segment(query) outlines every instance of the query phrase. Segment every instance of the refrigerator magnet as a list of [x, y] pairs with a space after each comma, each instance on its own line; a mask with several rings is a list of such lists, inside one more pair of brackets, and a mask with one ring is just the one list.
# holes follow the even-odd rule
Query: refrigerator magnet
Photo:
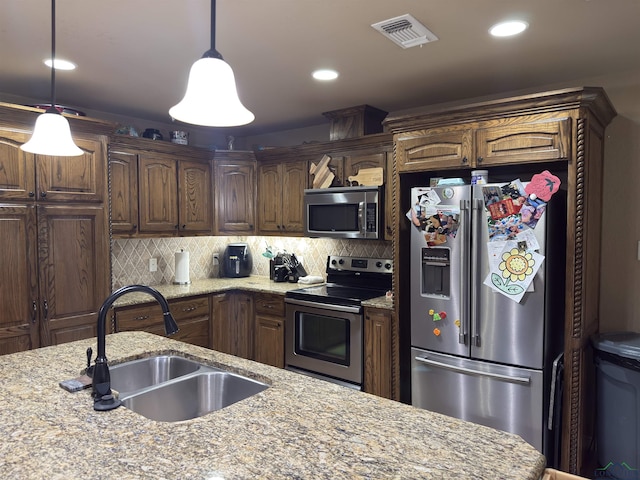
[[512, 242], [507, 242], [505, 248], [500, 257], [500, 261], [496, 270], [495, 263], [483, 283], [496, 291], [517, 302], [520, 302], [544, 260], [544, 256], [532, 251], [521, 252]]

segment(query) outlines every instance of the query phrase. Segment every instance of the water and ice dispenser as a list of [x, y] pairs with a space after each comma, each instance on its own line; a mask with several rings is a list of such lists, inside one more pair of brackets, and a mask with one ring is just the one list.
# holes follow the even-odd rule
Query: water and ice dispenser
[[446, 297], [450, 297], [451, 291], [451, 273], [450, 248], [433, 247], [431, 248], [422, 248], [422, 252], [421, 256], [422, 260], [421, 264], [422, 272], [422, 294], [425, 295]]

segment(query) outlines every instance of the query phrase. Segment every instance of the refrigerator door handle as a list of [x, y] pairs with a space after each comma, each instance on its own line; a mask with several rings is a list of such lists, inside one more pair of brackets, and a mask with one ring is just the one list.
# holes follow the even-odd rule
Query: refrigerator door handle
[[415, 360], [422, 363], [460, 373], [491, 378], [507, 382], [528, 385], [531, 381], [530, 377], [511, 376], [488, 372], [480, 371], [463, 367], [455, 366], [429, 359], [426, 357], [415, 356]]
[[[459, 344], [467, 345], [468, 336], [469, 308], [469, 283], [467, 280], [469, 277], [469, 267], [468, 248], [462, 248], [462, 258], [459, 290], [463, 300], [461, 304], [461, 323], [459, 327], [459, 336], [458, 340]], [[470, 200], [460, 200], [460, 208], [461, 216], [460, 223], [463, 227], [468, 240], [470, 233]]]
[[[479, 256], [480, 248], [476, 245], [472, 250], [472, 256], [471, 261], [474, 266], [474, 277], [471, 282], [471, 297], [472, 301], [471, 306], [471, 313], [473, 321], [471, 341], [474, 346], [481, 347], [480, 328], [480, 317], [478, 307], [478, 303], [481, 280], [477, 278], [478, 268], [480, 260]], [[475, 242], [479, 241], [478, 239], [482, 238], [480, 230], [486, 222], [482, 223], [482, 216], [484, 212], [484, 203], [482, 199], [474, 198], [473, 201], [473, 213], [472, 211], [474, 229], [475, 229], [473, 237]]]

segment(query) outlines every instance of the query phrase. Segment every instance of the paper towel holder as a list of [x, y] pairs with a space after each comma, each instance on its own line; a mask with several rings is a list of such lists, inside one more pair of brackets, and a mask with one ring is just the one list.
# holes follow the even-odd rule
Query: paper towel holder
[[[189, 253], [184, 251], [182, 248], [180, 251], [175, 253], [175, 274], [173, 284], [176, 285], [187, 285], [191, 283], [190, 279], [189, 270]], [[186, 272], [181, 271], [179, 276], [178, 270], [179, 258], [184, 261], [183, 256], [186, 257]], [[186, 280], [178, 280], [178, 276], [182, 277], [186, 275]]]

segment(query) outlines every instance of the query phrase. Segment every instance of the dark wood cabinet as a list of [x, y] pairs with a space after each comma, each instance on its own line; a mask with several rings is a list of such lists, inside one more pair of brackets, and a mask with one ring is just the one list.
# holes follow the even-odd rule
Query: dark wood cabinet
[[183, 146], [141, 139], [116, 139], [110, 146], [109, 166], [110, 170], [112, 232], [117, 236], [129, 236], [139, 234], [143, 236], [163, 236], [213, 234], [213, 198], [212, 167], [205, 151]]
[[262, 164], [258, 165], [258, 233], [268, 235], [278, 234], [283, 235], [294, 234], [299, 235], [303, 233], [303, 196], [304, 190], [307, 186], [307, 162], [289, 162]]
[[215, 206], [216, 230], [218, 234], [251, 234], [255, 233], [256, 171], [255, 157], [252, 152], [216, 151], [214, 156], [215, 174], [216, 208]]
[[[170, 338], [211, 349], [212, 339], [210, 321], [210, 296], [197, 296], [184, 299], [176, 299], [168, 301], [170, 310], [180, 329]], [[122, 331], [142, 330], [159, 335], [165, 335], [163, 313], [159, 305], [155, 302], [131, 307], [115, 308], [113, 324], [113, 331], [117, 332]]]
[[257, 293], [254, 300], [255, 304], [255, 359], [256, 361], [281, 368], [284, 368], [285, 361], [284, 356], [284, 329], [285, 311], [284, 296], [276, 294]]
[[111, 221], [112, 232], [115, 234], [123, 233], [128, 234], [135, 234], [138, 230], [138, 177], [137, 154], [131, 151], [121, 150], [116, 149], [111, 151], [109, 157], [110, 179]]
[[364, 381], [363, 390], [368, 393], [391, 399], [394, 398], [393, 365], [393, 311], [369, 307], [365, 307], [364, 312]]
[[229, 292], [221, 294], [212, 295], [213, 349], [226, 353], [248, 359], [253, 359], [254, 317], [254, 311], [253, 298], [251, 294], [242, 292]]
[[[385, 119], [386, 128], [394, 134], [397, 171], [394, 179], [398, 227], [394, 233], [394, 284], [395, 312], [397, 320], [410, 318], [408, 272], [410, 267], [404, 246], [409, 244], [409, 225], [400, 222], [401, 216], [411, 206], [407, 196], [410, 187], [423, 183], [433, 173], [441, 175], [443, 170], [454, 170], [452, 176], [470, 176], [470, 168], [489, 167], [489, 181], [492, 175], [491, 167], [503, 178], [515, 179], [518, 174], [528, 175], [549, 169], [563, 177], [563, 188], [567, 195], [565, 299], [566, 306], [561, 320], [564, 324], [564, 382], [562, 415], [561, 468], [572, 473], [589, 474], [593, 472], [592, 464], [595, 429], [592, 406], [595, 395], [595, 372], [590, 338], [599, 329], [599, 280], [602, 215], [601, 207], [605, 128], [616, 114], [602, 88], [579, 87], [461, 105], [441, 106], [408, 116]], [[403, 322], [399, 331], [410, 332], [410, 326]]]
[[106, 137], [73, 139], [84, 153], [77, 157], [56, 157], [28, 154], [18, 148], [30, 137], [27, 133], [0, 129], [0, 202], [0, 249], [2, 294], [0, 300], [0, 354], [13, 352], [88, 338], [95, 336], [98, 309], [110, 291], [110, 270], [107, 208], [103, 202], [106, 197]]

